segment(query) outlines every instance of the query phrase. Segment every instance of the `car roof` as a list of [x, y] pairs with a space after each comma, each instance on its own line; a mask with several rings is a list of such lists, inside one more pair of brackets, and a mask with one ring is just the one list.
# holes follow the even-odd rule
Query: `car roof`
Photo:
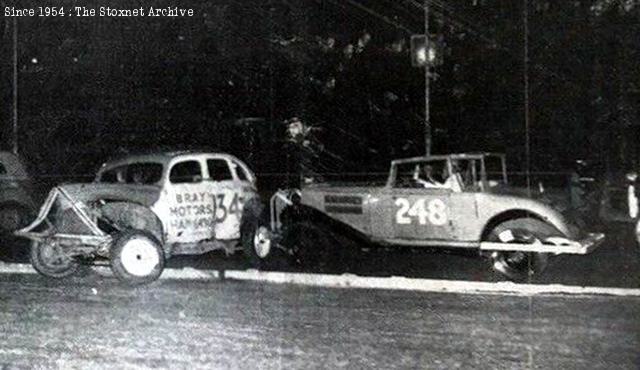
[[392, 165], [395, 165], [408, 163], [412, 163], [430, 160], [436, 160], [457, 159], [479, 159], [488, 156], [496, 156], [503, 157], [506, 155], [502, 153], [486, 152], [472, 152], [470, 153], [461, 153], [441, 154], [437, 154], [425, 156], [421, 156], [402, 159], [394, 160], [392, 161]]
[[146, 154], [132, 155], [108, 161], [103, 164], [100, 169], [101, 171], [106, 168], [110, 168], [135, 163], [152, 162], [164, 164], [167, 164], [174, 159], [182, 157], [186, 157], [191, 158], [201, 156], [215, 156], [227, 159], [239, 161], [239, 159], [232, 155], [226, 153], [218, 152], [192, 151], [169, 151], [167, 152], [159, 152]]

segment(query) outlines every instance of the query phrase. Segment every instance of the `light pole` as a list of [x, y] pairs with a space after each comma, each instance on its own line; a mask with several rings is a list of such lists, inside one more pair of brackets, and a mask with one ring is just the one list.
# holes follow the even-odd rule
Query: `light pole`
[[18, 26], [17, 21], [17, 17], [13, 17], [13, 79], [12, 83], [13, 99], [12, 132], [12, 152], [17, 155], [18, 152], [18, 61], [17, 38]]
[[[432, 139], [430, 117], [430, 63], [428, 62], [424, 64], [425, 72], [425, 119], [424, 123], [425, 145], [425, 155], [431, 155]], [[424, 29], [425, 34], [427, 59], [428, 59], [430, 45], [429, 28], [429, 11], [428, 0], [424, 0]]]

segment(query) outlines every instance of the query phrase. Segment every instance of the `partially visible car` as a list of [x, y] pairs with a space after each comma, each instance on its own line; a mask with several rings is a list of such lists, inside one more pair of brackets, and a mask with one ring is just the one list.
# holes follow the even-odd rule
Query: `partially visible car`
[[598, 213], [600, 220], [606, 223], [619, 223], [633, 225], [637, 242], [640, 244], [640, 214], [639, 210], [640, 206], [639, 202], [640, 194], [640, 181], [638, 181], [638, 173], [634, 171], [630, 171], [625, 174], [613, 174], [608, 176], [603, 185], [601, 191]]
[[27, 225], [33, 216], [35, 207], [33, 197], [33, 192], [34, 186], [32, 178], [28, 174], [25, 164], [21, 158], [10, 152], [0, 151], [0, 241], [3, 243], [0, 246], [0, 254], [3, 258], [14, 259], [20, 250], [16, 244], [18, 242], [14, 237], [13, 232]]

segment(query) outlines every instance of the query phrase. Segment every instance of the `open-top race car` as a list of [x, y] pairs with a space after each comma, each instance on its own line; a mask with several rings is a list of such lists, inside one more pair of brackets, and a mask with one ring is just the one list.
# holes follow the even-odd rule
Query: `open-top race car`
[[571, 219], [552, 206], [527, 195], [527, 190], [508, 186], [505, 156], [497, 153], [467, 154], [435, 155], [393, 161], [387, 182], [378, 186], [322, 184], [309, 184], [298, 190], [280, 191], [273, 196], [268, 208], [255, 202], [247, 205], [242, 226], [245, 251], [258, 266], [268, 261], [278, 249], [285, 250], [288, 254], [313, 255], [312, 251], [327, 234], [339, 233], [377, 244], [414, 247], [439, 247], [475, 249], [490, 260], [494, 269], [512, 279], [518, 280], [543, 270], [550, 254], [587, 254], [604, 241], [604, 234], [584, 232]]
[[103, 164], [93, 183], [63, 185], [52, 188], [35, 221], [15, 234], [32, 240], [31, 261], [37, 272], [50, 277], [65, 277], [75, 272], [80, 262], [109, 259], [115, 276], [129, 283], [145, 283], [157, 279], [163, 270], [165, 259], [177, 254], [201, 254], [219, 248], [231, 254], [239, 249], [240, 223], [244, 203], [257, 195], [254, 174], [243, 162], [228, 154], [212, 153], [174, 152], [130, 157]]

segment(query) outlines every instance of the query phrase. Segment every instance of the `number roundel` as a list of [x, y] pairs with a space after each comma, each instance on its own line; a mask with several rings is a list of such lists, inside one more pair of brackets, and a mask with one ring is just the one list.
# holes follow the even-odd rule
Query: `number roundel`
[[395, 218], [396, 224], [411, 225], [415, 217], [420, 225], [425, 225], [429, 223], [436, 226], [441, 226], [447, 224], [447, 208], [445, 202], [440, 199], [433, 199], [427, 203], [425, 199], [420, 199], [411, 204], [409, 200], [405, 198], [399, 198], [395, 201], [395, 205], [399, 207], [396, 213]]

